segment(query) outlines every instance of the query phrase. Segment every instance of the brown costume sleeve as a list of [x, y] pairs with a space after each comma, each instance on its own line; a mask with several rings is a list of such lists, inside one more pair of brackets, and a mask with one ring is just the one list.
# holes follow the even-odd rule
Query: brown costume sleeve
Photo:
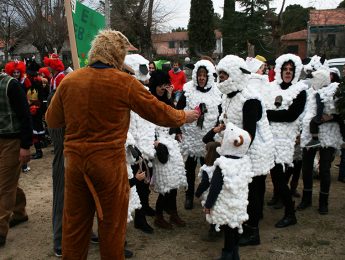
[[65, 123], [63, 107], [61, 97], [60, 95], [62, 87], [61, 85], [57, 90], [53, 97], [51, 102], [46, 112], [45, 118], [49, 128], [60, 128], [65, 127]]
[[133, 83], [129, 90], [129, 97], [130, 109], [137, 113], [143, 118], [153, 123], [161, 126], [170, 127], [179, 127], [184, 124], [186, 120], [186, 116], [184, 111], [175, 109], [168, 105], [160, 101], [155, 97], [147, 90], [137, 81], [133, 79]]

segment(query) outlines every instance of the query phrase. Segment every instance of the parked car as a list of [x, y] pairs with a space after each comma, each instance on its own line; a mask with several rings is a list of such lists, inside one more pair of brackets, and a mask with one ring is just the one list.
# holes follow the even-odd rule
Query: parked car
[[345, 76], [343, 72], [343, 68], [345, 64], [345, 58], [336, 58], [328, 60], [328, 63], [329, 67], [335, 67], [340, 71], [341, 75], [341, 77], [344, 77]]

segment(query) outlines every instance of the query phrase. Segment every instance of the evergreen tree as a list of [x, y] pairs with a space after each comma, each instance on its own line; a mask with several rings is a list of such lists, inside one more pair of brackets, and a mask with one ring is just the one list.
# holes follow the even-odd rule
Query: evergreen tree
[[339, 8], [345, 8], [345, 0], [341, 2], [340, 2], [338, 6], [336, 7]]
[[188, 25], [189, 47], [189, 51], [191, 56], [195, 56], [206, 55], [212, 56], [213, 51], [215, 48], [215, 38], [213, 21], [214, 13], [213, 4], [211, 0], [192, 0], [191, 3], [189, 24]]
[[307, 29], [307, 23], [309, 19], [309, 12], [311, 8], [304, 8], [300, 5], [288, 5], [282, 15], [283, 24], [282, 28], [283, 32], [283, 34], [286, 34], [294, 32], [305, 29]]

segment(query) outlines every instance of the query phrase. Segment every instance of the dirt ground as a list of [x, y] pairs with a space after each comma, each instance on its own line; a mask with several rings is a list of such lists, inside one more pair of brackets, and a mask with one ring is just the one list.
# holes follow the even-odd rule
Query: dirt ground
[[[332, 179], [329, 209], [329, 214], [321, 216], [317, 211], [318, 201], [319, 181], [314, 181], [313, 207], [301, 212], [297, 212], [298, 224], [284, 229], [276, 229], [273, 224], [283, 216], [283, 210], [276, 210], [265, 206], [263, 219], [260, 225], [261, 245], [240, 248], [240, 259], [345, 259], [345, 227], [344, 223], [345, 209], [345, 184], [337, 181], [337, 169], [332, 166]], [[20, 182], [26, 193], [29, 221], [11, 229], [8, 234], [6, 246], [0, 249], [0, 260], [47, 259], [56, 258], [53, 254], [51, 209], [52, 205], [52, 180], [51, 175], [52, 147], [44, 148], [44, 159], [29, 162], [31, 170], [28, 174], [22, 174]], [[223, 239], [213, 243], [201, 241], [201, 236], [207, 232], [208, 227], [200, 204], [196, 199], [194, 209], [190, 211], [184, 210], [183, 205], [184, 197], [181, 190], [178, 196], [179, 215], [188, 223], [185, 228], [175, 228], [169, 232], [155, 228], [154, 234], [148, 235], [134, 228], [133, 223], [128, 224], [127, 247], [135, 253], [133, 259], [157, 259], [168, 260], [177, 259], [181, 260], [214, 259], [220, 255]], [[88, 259], [100, 259], [98, 246], [90, 244]], [[267, 184], [266, 201], [272, 197], [271, 177], [267, 177]], [[154, 206], [157, 194], [151, 194], [151, 205]], [[153, 226], [153, 219], [148, 216], [148, 220]], [[299, 189], [300, 193], [302, 189], [302, 181], [300, 181]], [[297, 204], [301, 199], [296, 199]], [[338, 157], [334, 162], [338, 162]]]

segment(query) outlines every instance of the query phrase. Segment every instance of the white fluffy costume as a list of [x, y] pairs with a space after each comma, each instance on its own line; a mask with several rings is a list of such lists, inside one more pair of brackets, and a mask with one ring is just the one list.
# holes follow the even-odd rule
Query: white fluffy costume
[[[183, 156], [188, 156], [203, 157], [205, 154], [205, 145], [202, 141], [202, 139], [209, 130], [215, 126], [219, 114], [218, 110], [218, 106], [221, 102], [221, 95], [219, 91], [215, 86], [215, 67], [209, 60], [200, 60], [195, 65], [192, 76], [192, 80], [185, 84], [183, 88], [184, 94], [186, 98], [186, 105], [185, 110], [195, 109], [201, 103], [205, 103], [207, 111], [204, 115], [203, 127], [201, 129], [196, 123], [186, 124], [181, 128], [183, 135], [183, 139], [181, 145], [181, 151]], [[197, 81], [197, 72], [200, 67], [204, 67], [207, 71], [208, 80], [204, 89], [211, 89], [206, 92], [202, 92], [197, 89], [198, 84]]]
[[220, 91], [224, 94], [222, 104], [222, 114], [220, 118], [225, 123], [231, 122], [237, 126], [243, 129], [243, 108], [246, 101], [251, 100], [257, 100], [261, 103], [262, 111], [261, 119], [256, 122], [256, 128], [255, 137], [249, 149], [248, 154], [251, 160], [254, 174], [256, 176], [266, 174], [274, 166], [273, 145], [273, 138], [266, 115], [266, 111], [264, 103], [256, 85], [250, 86], [251, 81], [248, 79], [251, 77], [240, 69], [247, 69], [246, 64], [242, 58], [232, 55], [228, 55], [219, 62], [217, 69], [218, 72], [223, 71], [229, 75], [228, 79], [218, 84]]
[[169, 153], [168, 157], [168, 161], [164, 164], [159, 161], [157, 157], [153, 160], [153, 169], [154, 173], [152, 183], [154, 186], [154, 190], [159, 193], [164, 194], [170, 190], [188, 186], [186, 178], [184, 165], [183, 158], [180, 151], [178, 143], [171, 134], [169, 136], [169, 129], [167, 128], [157, 126], [155, 130], [157, 141], [158, 141], [167, 147]]
[[[275, 74], [276, 79], [270, 85], [267, 89], [267, 93], [263, 96], [268, 97], [265, 100], [267, 110], [271, 110], [275, 111], [282, 110], [288, 110], [293, 101], [300, 93], [308, 88], [308, 86], [302, 82], [298, 80], [300, 76], [303, 66], [300, 58], [293, 54], [284, 54], [276, 59]], [[275, 153], [275, 162], [278, 164], [285, 164], [292, 165], [295, 141], [296, 137], [299, 133], [300, 125], [300, 120], [298, 119], [292, 122], [270, 122], [272, 132], [274, 141]], [[294, 76], [291, 82], [293, 84], [286, 89], [282, 89], [280, 85], [283, 81], [281, 75], [283, 63], [293, 61], [295, 69]], [[281, 97], [281, 105], [276, 106], [277, 97]]]
[[[317, 107], [315, 95], [316, 93], [320, 94], [321, 101], [324, 105], [324, 114], [337, 114], [335, 108], [335, 104], [334, 95], [338, 87], [339, 83], [332, 83], [326, 87], [322, 88], [318, 90], [310, 89], [308, 94], [308, 98], [306, 106], [306, 110], [305, 115], [303, 119], [301, 139], [301, 146], [304, 147], [312, 138], [310, 131], [310, 122], [312, 118], [316, 116], [317, 111]], [[342, 136], [340, 132], [339, 124], [336, 122], [327, 122], [319, 125], [319, 130], [318, 137], [322, 147], [332, 147], [338, 149], [340, 149], [342, 143]]]
[[149, 71], [148, 68], [149, 61], [142, 56], [138, 54], [128, 54], [130, 55], [126, 55], [125, 58], [124, 63], [135, 71], [135, 76], [138, 80], [143, 82], [149, 80], [150, 76], [148, 72]]
[[[132, 213], [137, 209], [141, 208], [141, 205], [139, 197], [136, 188], [135, 184], [130, 190], [129, 200], [128, 213], [127, 221], [128, 223], [133, 220], [133, 218]], [[132, 179], [134, 177], [131, 165], [135, 163], [135, 159], [128, 148], [129, 145], [135, 146], [135, 141], [132, 135], [128, 132], [127, 134], [126, 147], [126, 160], [128, 176], [128, 179]]]
[[[231, 123], [227, 123], [221, 147], [217, 148], [218, 152], [221, 156], [220, 158], [216, 159], [214, 166], [221, 170], [221, 174], [223, 179], [223, 184], [221, 190], [218, 195], [215, 202], [210, 211], [206, 216], [207, 221], [212, 224], [216, 224], [216, 229], [219, 230], [219, 225], [227, 225], [233, 228], [238, 228], [240, 234], [242, 231], [242, 225], [248, 218], [247, 210], [248, 200], [248, 185], [251, 181], [253, 176], [250, 159], [246, 154], [250, 144], [251, 140], [250, 136], [247, 132]], [[207, 196], [211, 196], [213, 179], [211, 181], [210, 194]], [[208, 197], [205, 204], [207, 207]]]

